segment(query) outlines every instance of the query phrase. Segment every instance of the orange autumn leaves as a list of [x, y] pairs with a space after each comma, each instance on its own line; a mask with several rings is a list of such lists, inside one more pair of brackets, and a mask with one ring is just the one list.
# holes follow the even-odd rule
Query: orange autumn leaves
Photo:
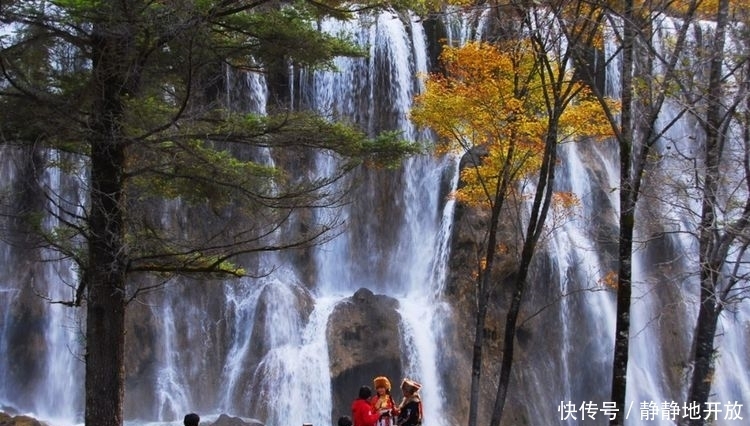
[[[437, 151], [442, 153], [456, 149], [466, 151], [474, 147], [481, 147], [487, 154], [476, 168], [465, 168], [461, 176], [464, 185], [454, 194], [459, 201], [472, 205], [486, 205], [492, 201], [487, 188], [494, 188], [501, 177], [517, 183], [539, 169], [547, 134], [553, 127], [560, 142], [578, 136], [605, 138], [611, 135], [611, 126], [598, 101], [583, 87], [576, 87], [578, 94], [561, 115], [551, 126], [547, 105], [554, 94], [540, 74], [536, 55], [526, 41], [517, 41], [500, 46], [475, 42], [458, 48], [446, 47], [440, 57], [444, 74], [431, 74], [426, 78], [426, 91], [416, 98], [411, 118], [419, 126], [432, 129], [438, 137]], [[571, 81], [565, 84], [577, 85], [581, 84]], [[508, 190], [516, 190], [512, 184]]]

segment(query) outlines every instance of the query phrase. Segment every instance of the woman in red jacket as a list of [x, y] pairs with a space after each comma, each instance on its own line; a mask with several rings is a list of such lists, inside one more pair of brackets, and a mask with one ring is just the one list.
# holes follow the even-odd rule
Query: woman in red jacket
[[353, 426], [375, 426], [380, 416], [380, 413], [374, 411], [370, 403], [370, 399], [372, 395], [371, 389], [367, 386], [362, 386], [359, 391], [359, 395], [357, 399], [352, 402], [352, 414]]

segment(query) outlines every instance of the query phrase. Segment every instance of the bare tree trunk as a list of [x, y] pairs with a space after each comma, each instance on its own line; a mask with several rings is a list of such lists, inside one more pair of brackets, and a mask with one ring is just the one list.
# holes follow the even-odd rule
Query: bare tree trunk
[[713, 375], [714, 339], [721, 310], [716, 302], [712, 289], [710, 278], [702, 279], [701, 300], [694, 341], [694, 362], [690, 390], [688, 397], [688, 404], [694, 404], [700, 408], [700, 416], [696, 419], [689, 420], [689, 425], [702, 425], [706, 423], [704, 409], [710, 393]]
[[515, 288], [509, 309], [506, 316], [502, 358], [499, 383], [491, 419], [490, 426], [499, 426], [501, 422], [511, 377], [513, 359], [518, 318], [526, 286], [526, 281], [533, 256], [550, 206], [557, 159], [557, 120], [559, 116], [550, 119], [550, 124], [546, 138], [544, 157], [539, 174], [534, 203], [532, 207], [515, 282]]
[[633, 0], [624, 0], [621, 84], [621, 95], [620, 134], [619, 142], [620, 150], [620, 206], [619, 255], [616, 322], [612, 376], [611, 399], [616, 405], [619, 415], [610, 420], [610, 425], [623, 426], [624, 422], [630, 328], [630, 306], [632, 287], [632, 256], [633, 232], [635, 221], [635, 205], [633, 193], [632, 176], [633, 121], [632, 119], [634, 46], [636, 33], [633, 8]]
[[[646, 49], [648, 65], [645, 71], [649, 76], [653, 71], [654, 48], [646, 26], [654, 26], [653, 22], [643, 20], [640, 13], [635, 13], [633, 0], [626, 0], [623, 18], [622, 64], [621, 75], [621, 117], [618, 140], [620, 149], [620, 202], [617, 307], [611, 395], [611, 399], [616, 405], [619, 414], [610, 421], [610, 425], [624, 425], [630, 330], [630, 314], [632, 287], [632, 264], [634, 231], [636, 223], [636, 210], [644, 174], [655, 143], [674, 122], [662, 129], [657, 129], [657, 122], [668, 92], [663, 85], [651, 86], [648, 98], [638, 100], [644, 115], [639, 121], [640, 135], [635, 137], [634, 102], [634, 83], [636, 42], [640, 34], [647, 37]], [[684, 50], [688, 32], [698, 5], [697, 1], [691, 0], [670, 54], [666, 53], [659, 54], [664, 82], [678, 77], [676, 72], [681, 54]]]
[[480, 393], [480, 388], [484, 339], [484, 328], [485, 328], [488, 299], [481, 289], [487, 285], [480, 283], [486, 279], [483, 277], [489, 274], [486, 270], [479, 279], [480, 287], [476, 293], [477, 297], [477, 311], [475, 321], [475, 331], [473, 347], [470, 395], [468, 426], [477, 426], [478, 416], [478, 405]]
[[[504, 197], [508, 184], [507, 171], [506, 176], [498, 180], [493, 201], [486, 245], [485, 266], [478, 277], [477, 302], [477, 311], [475, 325], [475, 334], [473, 347], [472, 368], [472, 376], [470, 394], [470, 400], [468, 426], [476, 426], [478, 419], [478, 405], [480, 393], [481, 373], [486, 317], [491, 294], [490, 287], [490, 281], [496, 255], [497, 241], [497, 234], [500, 213], [504, 204]], [[507, 165], [504, 170], [508, 169]], [[512, 153], [508, 157], [512, 157]]]
[[718, 186], [721, 178], [720, 166], [725, 137], [723, 130], [723, 116], [726, 112], [723, 106], [722, 71], [728, 15], [729, 0], [720, 0], [718, 5], [715, 36], [713, 43], [707, 98], [705, 128], [706, 136], [705, 167], [700, 236], [700, 304], [693, 345], [693, 370], [688, 398], [688, 402], [699, 406], [701, 410], [700, 419], [691, 419], [688, 424], [693, 425], [705, 425], [704, 409], [709, 396], [713, 374], [714, 342], [721, 306], [718, 297], [718, 286], [721, 279], [720, 270], [724, 262], [725, 250], [722, 245], [730, 244], [716, 230], [716, 215]]

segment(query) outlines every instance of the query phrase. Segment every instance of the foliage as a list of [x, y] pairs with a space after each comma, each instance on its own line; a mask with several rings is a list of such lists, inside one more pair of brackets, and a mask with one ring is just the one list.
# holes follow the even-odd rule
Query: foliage
[[[430, 127], [440, 139], [439, 150], [482, 148], [487, 153], [476, 169], [468, 168], [461, 173], [465, 185], [455, 193], [458, 199], [471, 205], [485, 205], [492, 200], [486, 189], [496, 187], [496, 181], [505, 173], [517, 182], [539, 169], [548, 123], [545, 102], [550, 96], [549, 86], [544, 83], [534, 53], [528, 40], [506, 42], [500, 46], [474, 42], [458, 48], [446, 47], [440, 58], [446, 75], [434, 74], [427, 77], [425, 93], [417, 98], [412, 118], [418, 125]], [[563, 113], [559, 121], [559, 143], [582, 135], [601, 139], [611, 136], [611, 128], [598, 102], [582, 86], [577, 88], [580, 96]], [[571, 82], [576, 87], [581, 83]]]
[[[331, 66], [334, 57], [342, 55], [362, 55], [366, 52], [344, 35], [326, 35], [315, 28], [315, 18], [347, 11], [343, 2], [299, 2], [281, 7], [258, 7], [258, 3], [246, 1], [128, 1], [126, 9], [112, 13], [118, 3], [99, 0], [63, 0], [7, 3], [1, 8], [4, 21], [16, 24], [16, 34], [3, 36], [0, 105], [3, 117], [2, 135], [5, 142], [39, 144], [84, 156], [91, 155], [91, 121], [99, 107], [98, 93], [92, 91], [98, 59], [92, 56], [100, 40], [100, 31], [124, 32], [115, 36], [117, 61], [123, 70], [121, 91], [117, 96], [118, 111], [116, 141], [124, 148], [123, 179], [125, 192], [132, 194], [127, 209], [137, 209], [137, 203], [162, 198], [207, 207], [214, 211], [240, 206], [245, 215], [258, 215], [261, 208], [269, 221], [280, 220], [289, 213], [271, 214], [269, 209], [291, 209], [326, 205], [336, 199], [322, 189], [341, 178], [341, 174], [361, 164], [390, 167], [399, 163], [403, 156], [420, 151], [393, 133], [385, 133], [372, 139], [353, 127], [304, 113], [263, 114], [235, 111], [210, 93], [223, 66], [240, 72], [264, 71], [281, 63], [314, 68]], [[334, 174], [309, 181], [300, 180], [296, 170], [283, 170], [284, 163], [268, 164], [258, 160], [258, 149], [272, 149], [289, 159], [315, 152], [336, 157], [341, 166]], [[151, 239], [175, 237], [149, 228]], [[141, 235], [137, 221], [128, 232]], [[178, 268], [183, 270], [184, 262], [177, 261]]]
[[[696, 11], [697, 17], [708, 19], [715, 19], [716, 11], [718, 10], [720, 0], [698, 0], [696, 6]], [[688, 15], [692, 12], [689, 12], [690, 2], [675, 2], [677, 1], [667, 3], [667, 10], [680, 16]], [[750, 6], [750, 2], [747, 0], [730, 0], [728, 10], [732, 16], [744, 13]]]
[[[58, 167], [81, 162], [81, 200], [67, 200], [52, 192], [42, 196], [59, 226], [47, 230], [41, 214], [23, 212], [44, 243], [76, 262], [79, 274], [71, 299], [57, 302], [86, 308], [86, 424], [121, 426], [123, 422], [125, 306], [142, 292], [154, 289], [134, 275], [149, 272], [160, 276], [159, 286], [176, 274], [198, 274], [202, 277], [256, 275], [267, 271], [246, 270], [238, 262], [249, 254], [306, 247], [326, 239], [338, 219], [322, 219], [311, 210], [336, 207], [344, 203], [353, 180], [344, 177], [361, 165], [391, 167], [419, 149], [390, 132], [371, 138], [356, 128], [304, 112], [289, 113], [286, 105], [268, 105], [264, 111], [245, 111], [227, 103], [225, 91], [231, 78], [245, 78], [248, 72], [260, 72], [282, 83], [291, 68], [331, 68], [335, 56], [363, 56], [366, 52], [344, 34], [330, 35], [317, 30], [318, 18], [351, 16], [351, 3], [333, 0], [280, 3], [245, 0], [12, 0], [0, 2], [0, 23], [12, 32], [0, 32], [0, 143], [21, 145], [32, 156], [42, 151], [55, 161], [43, 166]], [[333, 157], [335, 166], [314, 170], [312, 163], [319, 156]], [[299, 217], [305, 223], [290, 233], [286, 224]], [[387, 7], [387, 2], [365, 2], [364, 8]]]

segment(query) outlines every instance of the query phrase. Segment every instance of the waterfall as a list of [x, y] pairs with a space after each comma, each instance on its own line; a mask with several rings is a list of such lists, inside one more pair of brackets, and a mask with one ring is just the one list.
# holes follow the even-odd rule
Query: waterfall
[[[72, 372], [80, 371], [83, 352], [78, 334], [82, 328], [76, 311], [59, 305], [49, 307], [50, 318], [49, 327], [45, 335], [53, 348], [67, 348], [69, 353], [63, 356], [53, 351], [48, 352], [46, 363], [46, 374], [40, 392], [42, 396], [41, 408], [49, 410], [46, 415], [53, 419], [68, 419], [76, 415], [80, 403], [79, 394], [76, 390], [77, 384], [70, 376]], [[59, 167], [45, 168], [43, 182], [49, 188], [62, 188], [62, 191], [56, 192], [57, 198], [49, 202], [48, 211], [52, 211], [57, 216], [45, 218], [44, 229], [52, 229], [59, 226], [59, 221], [83, 213], [83, 197], [77, 190], [77, 185], [68, 178]], [[42, 254], [43, 260], [43, 275], [38, 279], [34, 276], [33, 285], [39, 285], [54, 300], [63, 300], [70, 297], [71, 290], [79, 278], [73, 264], [67, 260], [58, 261], [59, 253], [46, 249]], [[61, 164], [66, 161], [59, 153], [51, 152], [51, 162]], [[83, 164], [79, 161], [74, 169], [83, 170]], [[69, 284], [66, 286], [55, 285], [61, 283]]]
[[[630, 421], [647, 420], [654, 424], [671, 425], [675, 423], [666, 416], [668, 407], [685, 399], [690, 377], [687, 365], [698, 306], [698, 249], [697, 236], [700, 207], [694, 174], [685, 172], [695, 167], [690, 157], [702, 158], [698, 153], [703, 147], [703, 132], [696, 119], [689, 114], [681, 115], [685, 107], [684, 100], [668, 96], [656, 122], [657, 131], [664, 132], [654, 146], [660, 162], [646, 175], [637, 213], [639, 220], [634, 239], [630, 355], [626, 408], [631, 410]], [[746, 370], [750, 364], [750, 355], [738, 345], [740, 340], [747, 342], [749, 317], [746, 304], [742, 304], [722, 314], [715, 344], [718, 356], [710, 400], [718, 404], [721, 411], [725, 404], [747, 406], [750, 388], [746, 377], [731, 372]], [[712, 22], [700, 21], [690, 27], [687, 34], [687, 48], [681, 54], [682, 72], [700, 79], [706, 72], [693, 53], [702, 50], [714, 26]], [[663, 16], [656, 21], [652, 46], [665, 58], [673, 47], [677, 32], [682, 24], [679, 19]], [[619, 94], [619, 56], [615, 56], [608, 69], [607, 88], [610, 93]], [[737, 421], [720, 413], [715, 424], [732, 425]], [[656, 408], [656, 418], [644, 416], [644, 405]], [[606, 49], [608, 59], [615, 55], [615, 43], [609, 43]], [[663, 73], [662, 64], [656, 61], [653, 74]], [[679, 333], [674, 332], [675, 323], [683, 326]], [[739, 144], [738, 137], [729, 144]]]
[[[266, 424], [301, 424], [305, 423], [322, 424], [330, 423], [331, 396], [328, 355], [326, 337], [326, 327], [328, 318], [335, 305], [336, 299], [317, 297], [314, 302], [315, 306], [306, 324], [294, 322], [286, 329], [275, 322], [271, 324], [274, 329], [268, 331], [271, 336], [275, 335], [283, 338], [295, 336], [299, 337], [286, 342], [273, 344], [258, 366], [253, 379], [254, 397], [266, 401], [269, 406]], [[281, 316], [289, 313], [292, 306], [284, 306], [283, 298], [273, 297], [280, 302], [276, 315]]]
[[[608, 387], [593, 389], [588, 385], [591, 376], [598, 377], [603, 386], [611, 367], [611, 355], [606, 351], [595, 350], [601, 343], [613, 341], [614, 322], [613, 307], [614, 298], [602, 281], [608, 271], [604, 269], [607, 262], [597, 244], [597, 230], [603, 218], [596, 216], [604, 211], [604, 218], [613, 221], [612, 196], [605, 202], [598, 198], [596, 185], [601, 184], [587, 164], [592, 159], [599, 159], [607, 176], [612, 175], [614, 158], [601, 152], [609, 153], [607, 144], [592, 142], [569, 142], [561, 144], [560, 151], [561, 165], [556, 184], [556, 190], [571, 193], [577, 198], [579, 204], [570, 211], [552, 214], [550, 226], [560, 230], [553, 233], [549, 250], [555, 266], [552, 270], [558, 282], [561, 343], [557, 389], [547, 397], [562, 401], [606, 401]], [[546, 413], [541, 412], [536, 415], [546, 417], [550, 423], [555, 421]], [[585, 347], [585, 360], [578, 356], [582, 351], [581, 347]], [[569, 417], [566, 424], [574, 425], [578, 422]], [[598, 342], [595, 347], [591, 342]]]
[[[455, 205], [445, 194], [458, 186], [458, 155], [440, 157], [416, 156], [396, 170], [360, 170], [354, 178], [361, 184], [353, 200], [339, 210], [317, 211], [320, 220], [342, 218], [341, 234], [299, 257], [271, 253], [251, 262], [266, 276], [207, 283], [181, 279], [129, 306], [129, 341], [147, 342], [128, 349], [127, 359], [139, 369], [129, 372], [125, 415], [131, 425], [159, 421], [177, 425], [186, 412], [197, 411], [206, 422], [222, 413], [258, 418], [268, 425], [332, 424], [332, 391], [327, 330], [332, 313], [361, 288], [395, 298], [398, 304], [393, 321], [398, 324], [404, 374], [422, 383], [426, 426], [449, 426], [451, 414], [452, 398], [467, 399], [440, 383], [445, 374], [471, 374], [467, 371], [445, 371], [444, 352], [469, 352], [471, 348], [443, 347], [457, 326], [451, 323], [453, 306], [445, 297]], [[507, 405], [538, 425], [580, 423], [554, 409], [564, 402], [602, 404], [608, 400], [615, 315], [614, 297], [602, 278], [616, 267], [611, 255], [617, 237], [619, 170], [616, 143], [583, 141], [560, 145], [560, 168], [555, 190], [573, 193], [580, 202], [573, 212], [554, 223], [535, 264], [524, 305], [523, 335], [510, 393], [522, 403]], [[632, 323], [627, 403], [632, 409], [627, 424], [638, 424], [643, 403], [663, 404], [684, 398], [686, 382], [684, 362], [696, 316], [695, 242], [688, 233], [695, 230], [695, 205], [685, 161], [677, 150], [677, 143], [699, 135], [695, 120], [685, 115], [665, 135], [656, 147], [662, 158], [654, 178], [648, 181], [649, 195], [677, 188], [669, 197], [680, 203], [652, 203], [639, 207], [639, 215], [660, 211], [659, 222], [643, 224], [636, 232], [641, 243], [634, 254]], [[57, 426], [81, 422], [83, 398], [80, 320], [73, 310], [38, 299], [29, 283], [53, 297], [64, 298], [77, 274], [71, 263], [44, 252], [47, 262], [37, 263], [8, 241], [0, 241], [0, 409], [31, 413]], [[430, 144], [429, 135], [414, 128], [407, 117], [412, 100], [423, 88], [418, 75], [430, 69], [423, 23], [414, 16], [384, 11], [342, 21], [325, 19], [319, 23], [321, 31], [347, 33], [370, 53], [366, 58], [336, 58], [336, 71], [294, 70], [294, 106], [311, 108], [332, 119], [349, 121], [372, 135], [383, 130], [400, 130], [406, 138]], [[748, 340], [750, 333], [750, 310], [746, 302], [722, 314], [712, 402], [738, 401], [746, 418], [750, 392]], [[263, 114], [269, 91], [259, 73], [247, 73], [239, 77], [226, 71], [227, 105]], [[457, 45], [486, 36], [491, 9], [479, 8], [466, 13], [449, 13], [444, 22], [448, 44]], [[68, 208], [80, 208], [82, 182], [54, 167], [40, 177]], [[14, 189], [23, 186], [26, 174], [37, 173], [12, 147], [0, 146], [0, 180]], [[178, 200], [159, 211], [161, 223], [188, 232], [191, 224]], [[613, 36], [604, 50], [609, 61], [606, 84], [609, 93], [619, 93], [619, 61]], [[659, 118], [659, 126], [666, 126], [678, 114], [679, 103], [672, 99]], [[666, 20], [657, 36], [668, 47], [677, 22]], [[321, 156], [310, 173], [326, 174], [336, 160]], [[258, 152], [259, 161], [273, 165], [273, 150]], [[24, 323], [31, 313], [44, 311], [43, 321]], [[3, 230], [18, 226], [2, 217]], [[718, 419], [717, 424], [731, 426], [740, 423]], [[657, 418], [647, 424], [674, 424]], [[55, 221], [48, 217], [45, 227], [55, 227]]]
[[[156, 374], [157, 407], [140, 415], [169, 421], [193, 409], [212, 417], [223, 412], [258, 415], [268, 425], [312, 423], [316, 425], [331, 424], [330, 375], [326, 332], [330, 316], [336, 306], [362, 287], [398, 299], [398, 322], [404, 351], [412, 355], [404, 359], [404, 373], [423, 384], [425, 418], [434, 426], [446, 425], [445, 396], [440, 383], [440, 346], [445, 318], [449, 318], [450, 307], [440, 297], [446, 274], [454, 202], [440, 198], [442, 183], [449, 177], [450, 185], [457, 185], [458, 156], [449, 156], [439, 159], [423, 156], [410, 159], [401, 169], [393, 171], [361, 171], [361, 192], [341, 211], [322, 210], [318, 214], [323, 221], [340, 216], [348, 219], [340, 235], [311, 251], [315, 273], [310, 279], [283, 255], [265, 255], [260, 263], [273, 273], [262, 279], [247, 278], [238, 283], [220, 284], [222, 297], [189, 305], [184, 286], [172, 286], [166, 290], [165, 301], [154, 305], [152, 315], [163, 318], [164, 325], [158, 333], [160, 365]], [[334, 71], [299, 71], [301, 101], [330, 118], [349, 121], [374, 134], [385, 129], [399, 129], [407, 139], [426, 140], [427, 135], [417, 131], [408, 119], [411, 101], [421, 88], [417, 75], [428, 70], [424, 29], [416, 17], [388, 12], [361, 15], [352, 21], [324, 20], [319, 24], [322, 31], [347, 33], [370, 52], [368, 58], [336, 58]], [[245, 88], [253, 97], [264, 96], [262, 81], [248, 78], [228, 86]], [[329, 155], [319, 157], [311, 173], [323, 175], [335, 165]], [[217, 398], [206, 399], [203, 391], [195, 387], [217, 388]], [[219, 318], [205, 312], [207, 305], [218, 304]], [[185, 352], [185, 336], [200, 339]], [[383, 224], [373, 208], [389, 219]], [[213, 381], [201, 377], [207, 374], [219, 377]], [[362, 377], [362, 384], [368, 384], [372, 377]], [[204, 360], [211, 359], [219, 365], [207, 365]], [[239, 100], [240, 105], [257, 105]], [[401, 378], [391, 377], [397, 386]], [[234, 107], [238, 95], [231, 96]]]
[[[362, 286], [397, 297], [399, 303], [400, 325], [405, 352], [413, 355], [405, 360], [405, 373], [423, 384], [425, 417], [433, 425], [443, 425], [447, 416], [442, 412], [445, 400], [439, 381], [438, 347], [447, 305], [441, 301], [441, 287], [444, 282], [453, 204], [438, 198], [445, 171], [457, 177], [457, 158], [451, 155], [441, 160], [419, 157], [408, 160], [401, 170], [399, 191], [383, 194], [391, 186], [381, 174], [366, 177], [365, 189], [344, 216], [351, 218], [362, 218], [364, 222], [372, 220], [371, 201], [387, 197], [390, 206], [377, 206], [397, 228], [379, 232], [369, 223], [350, 221], [347, 233], [316, 250], [317, 280], [315, 297], [328, 300], [350, 294]], [[372, 133], [387, 123], [388, 128], [401, 130], [408, 139], [417, 140], [424, 138], [408, 120], [408, 112], [413, 98], [421, 88], [414, 76], [427, 71], [424, 31], [420, 22], [413, 17], [384, 12], [375, 17], [365, 16], [357, 23], [330, 20], [323, 23], [322, 29], [333, 33], [344, 30], [354, 31], [359, 42], [370, 49], [369, 59], [341, 58], [336, 61], [337, 72], [316, 72], [311, 79], [312, 103], [318, 111], [353, 120]], [[397, 236], [393, 241], [383, 240], [391, 235]]]
[[[82, 322], [76, 311], [58, 304], [52, 304], [38, 295], [43, 295], [53, 302], [69, 299], [77, 276], [73, 263], [51, 250], [44, 250], [37, 254], [13, 243], [12, 231], [3, 236], [12, 242], [0, 244], [1, 263], [0, 268], [0, 303], [1, 313], [0, 364], [0, 404], [16, 401], [22, 402], [24, 409], [58, 424], [64, 424], [81, 415], [82, 395], [78, 386], [82, 377], [83, 365], [82, 361], [83, 353], [80, 336]], [[36, 194], [9, 194], [16, 204], [3, 208], [20, 209], [27, 203], [44, 203], [56, 216], [44, 217], [41, 226], [51, 233], [61, 220], [67, 220], [73, 214], [81, 214], [83, 203], [79, 189], [81, 182], [74, 175], [63, 173], [62, 166], [74, 171], [80, 170], [82, 164], [57, 152], [46, 153], [49, 158], [36, 158], [31, 165], [28, 160], [29, 153], [7, 146], [2, 146], [0, 154], [4, 160], [0, 169], [3, 182], [18, 183], [13, 187], [20, 188], [29, 183], [21, 182], [31, 173], [37, 173], [38, 163], [49, 161], [56, 166], [45, 168], [39, 177], [42, 185], [53, 190], [47, 200], [38, 199]], [[45, 309], [45, 322], [36, 321], [33, 311]], [[33, 346], [20, 346], [30, 335], [35, 343]], [[37, 369], [36, 375], [23, 371], [23, 367]], [[20, 355], [22, 360], [10, 358], [8, 354]], [[6, 221], [2, 228], [12, 229]], [[27, 306], [25, 310], [14, 309], [22, 305]]]

